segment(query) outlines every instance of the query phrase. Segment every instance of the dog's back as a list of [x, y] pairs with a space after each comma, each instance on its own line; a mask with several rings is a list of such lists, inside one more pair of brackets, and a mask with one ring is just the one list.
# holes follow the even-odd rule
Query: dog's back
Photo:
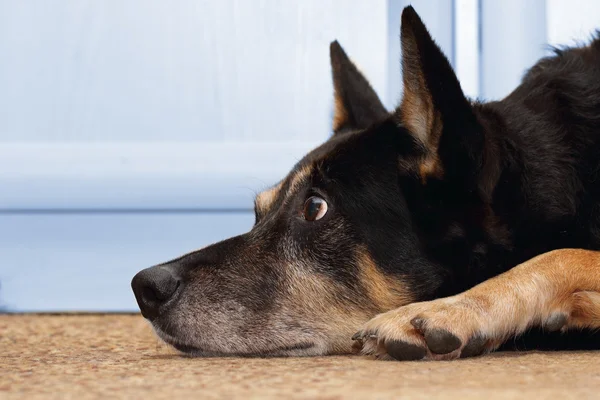
[[569, 247], [600, 249], [600, 101], [600, 38], [596, 38], [586, 47], [555, 49], [555, 55], [541, 60], [526, 74], [521, 85], [501, 101], [478, 105], [477, 109], [484, 122], [491, 127], [493, 147], [505, 156], [500, 167], [503, 171], [494, 193], [495, 214], [507, 220], [514, 235], [514, 248], [519, 250], [511, 262], [517, 263], [548, 250]]

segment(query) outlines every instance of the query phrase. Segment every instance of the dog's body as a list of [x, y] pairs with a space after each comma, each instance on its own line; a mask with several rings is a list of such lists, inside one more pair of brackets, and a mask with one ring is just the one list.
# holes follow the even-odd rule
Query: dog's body
[[406, 8], [402, 18], [402, 36], [404, 93], [401, 106], [390, 115], [336, 41], [331, 48], [336, 103], [333, 138], [306, 156], [279, 185], [257, 196], [255, 225], [250, 232], [139, 273], [132, 283], [141, 309], [163, 339], [186, 352], [209, 355], [312, 355], [350, 351], [352, 333], [362, 326], [354, 338], [365, 354], [390, 355], [396, 359], [451, 358], [480, 354], [495, 349], [509, 337], [538, 325], [554, 331], [600, 327], [600, 252], [600, 222], [600, 38], [585, 47], [562, 50], [533, 66], [517, 89], [500, 102], [472, 103], [465, 98], [451, 67], [412, 8]]

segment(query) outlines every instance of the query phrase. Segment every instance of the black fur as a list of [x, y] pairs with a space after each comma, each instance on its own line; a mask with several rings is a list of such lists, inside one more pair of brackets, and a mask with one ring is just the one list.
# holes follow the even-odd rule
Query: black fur
[[346, 112], [346, 116], [339, 126], [334, 127], [334, 133], [341, 133], [350, 130], [364, 129], [376, 122], [386, 117], [388, 113], [370, 84], [358, 70], [348, 57], [343, 49], [337, 41], [333, 41], [330, 46], [330, 54], [333, 76], [334, 90], [341, 106], [343, 106]]

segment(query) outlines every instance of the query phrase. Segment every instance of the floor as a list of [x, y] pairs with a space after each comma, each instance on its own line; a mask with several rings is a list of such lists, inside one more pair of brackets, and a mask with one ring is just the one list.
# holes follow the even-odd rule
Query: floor
[[479, 358], [447, 362], [383, 362], [355, 356], [287, 359], [189, 358], [177, 355], [154, 337], [150, 328], [139, 315], [0, 315], [0, 399], [67, 398], [191, 398], [207, 399], [228, 398], [281, 398], [290, 399], [303, 398], [326, 399], [350, 398], [365, 399], [403, 398], [410, 399], [483, 399], [512, 398], [516, 399], [539, 398], [582, 399], [600, 397], [600, 353], [588, 352], [566, 353], [498, 353]]

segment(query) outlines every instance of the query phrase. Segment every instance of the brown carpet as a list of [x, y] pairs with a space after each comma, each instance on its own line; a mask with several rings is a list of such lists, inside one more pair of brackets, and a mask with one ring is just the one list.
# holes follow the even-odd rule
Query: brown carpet
[[499, 353], [475, 359], [446, 362], [382, 362], [356, 356], [288, 359], [188, 358], [177, 355], [154, 338], [150, 328], [140, 316], [124, 315], [53, 316], [49, 315], [0, 315], [0, 399], [67, 398], [195, 398], [202, 399], [225, 398], [309, 398], [330, 399], [345, 398], [368, 399], [398, 398], [421, 399], [450, 398], [454, 399], [541, 398], [579, 399], [600, 397], [600, 352], [552, 353]]

